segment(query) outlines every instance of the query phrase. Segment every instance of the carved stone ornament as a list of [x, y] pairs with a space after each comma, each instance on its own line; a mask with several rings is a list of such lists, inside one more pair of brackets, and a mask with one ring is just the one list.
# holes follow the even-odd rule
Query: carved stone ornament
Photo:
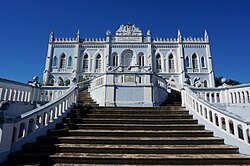
[[126, 25], [121, 24], [119, 28], [116, 32], [116, 36], [142, 36], [142, 32], [139, 28], [134, 25], [136, 24], [132, 25], [129, 23]]

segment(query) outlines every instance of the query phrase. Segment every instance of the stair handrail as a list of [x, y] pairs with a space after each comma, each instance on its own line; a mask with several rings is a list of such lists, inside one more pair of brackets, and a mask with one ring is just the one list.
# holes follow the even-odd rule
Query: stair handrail
[[173, 81], [166, 79], [165, 79], [167, 83], [167, 85], [169, 88], [179, 92], [181, 92], [181, 90], [183, 86], [183, 85]]
[[20, 102], [27, 103], [32, 102], [35, 100], [37, 100], [36, 95], [35, 97], [34, 92], [37, 88], [33, 86], [27, 84], [1, 78], [0, 79], [0, 101], [18, 102]]
[[239, 150], [241, 153], [250, 154], [250, 146], [249, 142], [250, 140], [250, 122], [239, 116], [215, 105], [213, 105], [199, 96], [190, 89], [190, 87], [184, 85], [181, 91], [182, 97], [182, 105], [186, 107], [186, 108], [195, 118], [199, 120], [199, 122], [205, 125], [207, 129], [213, 131], [215, 135], [224, 138], [225, 142], [232, 145], [239, 147]]
[[190, 88], [205, 100], [211, 103], [216, 103], [229, 106], [232, 105], [250, 105], [250, 84], [246, 84], [231, 86], [225, 84], [224, 86], [213, 88], [207, 88], [203, 87], [203, 88], [194, 87]]
[[152, 74], [156, 77], [157, 81], [157, 84], [162, 88], [167, 91], [168, 87], [168, 82], [165, 80], [167, 79], [165, 79], [161, 76], [158, 75], [154, 73]]
[[78, 88], [75, 84], [67, 90], [68, 91], [58, 98], [40, 107], [22, 114], [17, 117], [8, 117], [4, 118], [4, 122], [0, 124], [0, 163], [7, 159], [8, 154], [21, 149], [22, 145], [26, 143], [35, 141], [37, 136], [45, 135], [48, 130], [54, 128], [56, 124], [62, 122], [62, 120], [73, 107], [77, 102]]
[[[215, 135], [224, 138], [225, 143], [233, 145], [239, 147], [239, 152], [246, 154], [250, 154], [250, 122], [242, 117], [239, 116], [213, 104], [212, 104], [204, 99], [198, 94], [193, 89], [198, 89], [184, 84], [182, 85], [169, 80], [167, 80], [168, 84], [170, 88], [181, 92], [182, 102], [182, 106], [186, 108], [200, 123], [205, 125], [206, 129], [213, 131]], [[232, 87], [233, 88], [246, 87], [246, 85], [240, 85], [242, 86]]]

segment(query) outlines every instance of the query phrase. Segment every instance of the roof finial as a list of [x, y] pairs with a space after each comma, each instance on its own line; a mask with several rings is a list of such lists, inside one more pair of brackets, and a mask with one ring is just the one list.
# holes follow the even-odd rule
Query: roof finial
[[206, 29], [205, 30], [204, 37], [205, 41], [209, 41], [209, 37]]
[[54, 40], [54, 33], [55, 32], [51, 31], [49, 37], [49, 42], [53, 42]]
[[80, 30], [78, 28], [77, 32], [77, 36], [76, 39], [79, 43], [80, 41]]
[[77, 36], [80, 36], [80, 32], [79, 27], [77, 31]]
[[178, 42], [181, 42], [182, 38], [181, 33], [179, 28], [178, 30]]

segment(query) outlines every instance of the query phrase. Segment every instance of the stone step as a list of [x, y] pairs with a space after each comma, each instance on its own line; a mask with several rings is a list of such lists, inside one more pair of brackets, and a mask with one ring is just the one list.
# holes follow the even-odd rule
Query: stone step
[[52, 144], [54, 145], [46, 144], [31, 143], [23, 146], [23, 147], [24, 152], [31, 152], [35, 153], [40, 152], [50, 152], [79, 153], [111, 153], [120, 154], [124, 153], [133, 154], [198, 154], [202, 153], [213, 154], [227, 154], [238, 153], [238, 149], [239, 148], [226, 145], [188, 145], [190, 146], [182, 145], [112, 145], [106, 144], [108, 145], [98, 144]]
[[198, 120], [190, 119], [151, 119], [120, 119], [112, 118], [114, 119], [109, 118], [107, 119], [101, 118], [103, 119], [97, 118], [64, 118], [64, 122], [78, 123], [93, 124], [197, 124], [198, 122]]
[[192, 119], [193, 117], [192, 115], [178, 114], [161, 114], [163, 115], [148, 114], [144, 115], [146, 114], [88, 114], [84, 117], [89, 118], [102, 118], [106, 119], [109, 118], [126, 119]]
[[113, 111], [118, 110], [127, 110], [125, 111], [130, 110], [145, 110], [143, 111], [148, 110], [177, 110], [186, 111], [184, 107], [176, 106], [169, 105], [169, 106], [153, 107], [105, 107], [101, 106], [94, 109], [97, 110], [115, 110]]
[[163, 125], [151, 124], [69, 124], [65, 123], [63, 124], [57, 125], [58, 128], [62, 128], [79, 129], [93, 129], [110, 130], [110, 129], [117, 130], [123, 130], [121, 129], [130, 130], [184, 130], [182, 129], [189, 130], [200, 130], [204, 129], [204, 127], [203, 125], [193, 124], [161, 124]]
[[92, 136], [41, 136], [37, 138], [38, 143], [49, 143], [47, 144], [60, 143], [81, 144], [106, 144], [119, 145], [123, 144], [130, 145], [220, 145], [224, 143], [224, 140], [220, 138], [214, 137], [142, 137], [114, 137], [108, 136], [110, 137], [104, 136], [100, 137]]
[[78, 103], [79, 106], [91, 107], [95, 107], [93, 108], [98, 107], [99, 107], [99, 105], [95, 103]]
[[[121, 114], [139, 114], [152, 115], [156, 115], [173, 114], [182, 114], [187, 115], [190, 113], [187, 111], [169, 110], [115, 110], [117, 111], [111, 110], [95, 110], [91, 109], [87, 111], [86, 112], [86, 113], [91, 114]], [[73, 110], [77, 112], [85, 111], [85, 110], [75, 109], [77, 110]]]
[[40, 161], [48, 163], [72, 163], [89, 164], [87, 163], [94, 164], [141, 164], [154, 165], [158, 164], [167, 165], [197, 164], [201, 165], [206, 164], [249, 164], [250, 156], [239, 154], [167, 154], [169, 155], [161, 154], [116, 154], [110, 153], [112, 154], [102, 153], [53, 153], [55, 154], [47, 153], [24, 153], [18, 152], [11, 155], [15, 161], [31, 160], [36, 161]]
[[117, 130], [89, 130], [85, 129], [81, 130], [82, 129], [74, 130], [63, 130], [63, 133], [61, 129], [56, 129], [48, 131], [48, 135], [60, 135], [79, 136], [96, 136], [98, 137], [103, 136], [122, 137], [212, 137], [213, 135], [213, 133], [209, 131], [203, 130], [169, 130], [171, 131], [165, 130]]
[[77, 102], [80, 103], [87, 103], [85, 102], [93, 103], [97, 103], [92, 100], [85, 100], [87, 99], [79, 101]]

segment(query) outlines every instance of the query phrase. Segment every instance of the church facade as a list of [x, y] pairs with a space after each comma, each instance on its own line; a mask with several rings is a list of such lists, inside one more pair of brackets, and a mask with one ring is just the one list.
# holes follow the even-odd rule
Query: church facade
[[127, 24], [120, 26], [113, 36], [109, 30], [107, 30], [105, 38], [82, 38], [81, 39], [79, 29], [75, 38], [55, 38], [53, 32], [50, 33], [45, 69], [43, 75], [43, 85], [59, 84], [63, 85], [81, 81], [88, 77], [93, 77], [120, 66], [129, 68], [130, 67], [137, 67], [143, 70], [144, 69], [150, 70], [154, 73], [172, 81], [183, 84], [184, 82], [194, 86], [210, 87], [214, 87], [214, 75], [210, 50], [209, 38], [207, 32], [205, 31], [204, 37], [197, 38], [189, 37], [182, 37], [179, 30], [176, 38], [153, 38], [149, 29], [144, 36], [140, 28], [134, 25]]

